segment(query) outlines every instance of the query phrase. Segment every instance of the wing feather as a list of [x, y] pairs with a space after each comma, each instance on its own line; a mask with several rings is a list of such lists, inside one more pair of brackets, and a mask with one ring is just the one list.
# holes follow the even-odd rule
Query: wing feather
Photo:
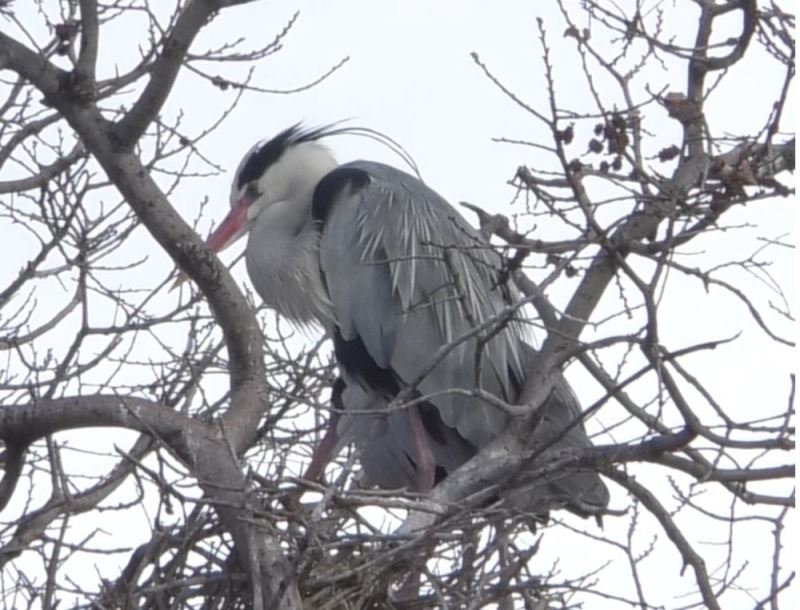
[[[506, 307], [509, 290], [498, 286], [501, 260], [480, 235], [442, 198], [416, 179], [396, 169], [375, 163], [359, 162], [343, 165], [325, 178], [323, 192], [330, 194], [330, 202], [315, 202], [315, 208], [327, 210], [320, 243], [320, 262], [332, 301], [341, 338], [364, 350], [398, 385], [409, 384], [431, 368], [432, 358], [444, 345], [497, 316]], [[423, 395], [434, 394], [427, 401], [439, 414], [441, 423], [434, 423], [431, 447], [438, 465], [450, 473], [503, 430], [508, 420], [502, 411], [478, 399], [439, 393], [450, 388], [469, 389], [477, 386], [512, 402], [536, 357], [536, 351], [524, 341], [520, 323], [511, 320], [486, 343], [477, 380], [473, 371], [478, 343], [474, 338], [459, 344], [429, 371], [417, 388]], [[344, 439], [354, 439], [361, 447], [366, 482], [388, 488], [416, 486], [416, 473], [409, 457], [415, 454], [407, 411], [380, 412], [384, 398], [351, 386], [345, 403], [362, 411], [344, 416], [339, 427]], [[609, 501], [608, 490], [596, 472], [569, 471], [526, 483], [508, 497], [512, 505], [538, 513], [562, 506], [582, 516], [602, 514]], [[582, 423], [572, 424], [582, 415], [579, 403], [565, 379], [559, 374], [552, 392], [541, 408], [540, 420], [531, 437], [531, 445], [546, 448], [538, 463], [544, 463], [553, 452], [564, 448], [592, 446]]]
[[[327, 209], [320, 244], [320, 260], [342, 337], [348, 341], [358, 336], [380, 367], [389, 368], [403, 383], [410, 384], [429, 368], [436, 351], [498, 315], [508, 305], [499, 282], [501, 259], [488, 243], [441, 197], [417, 179], [397, 169], [377, 163], [357, 162], [343, 165], [326, 176], [324, 190], [332, 199], [324, 205], [315, 200], [315, 209]], [[514, 399], [510, 374], [522, 380], [522, 331], [519, 322], [511, 321], [486, 342], [481, 358], [482, 365], [476, 379], [474, 363], [478, 341], [474, 338], [456, 345], [424, 378], [418, 388], [423, 395], [439, 393], [430, 400], [439, 410], [444, 423], [457, 429], [464, 438], [481, 448], [506, 425], [505, 413], [478, 399], [440, 392], [453, 388], [470, 389], [478, 386], [502, 398]], [[364, 174], [360, 180], [352, 179], [357, 172]], [[339, 189], [330, 186], [340, 180]]]

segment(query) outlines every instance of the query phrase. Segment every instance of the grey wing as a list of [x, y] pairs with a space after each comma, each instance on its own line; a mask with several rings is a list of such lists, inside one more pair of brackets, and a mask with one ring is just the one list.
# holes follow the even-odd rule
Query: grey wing
[[[408, 457], [413, 454], [408, 418], [405, 411], [384, 412], [379, 399], [354, 384], [346, 388], [342, 399], [346, 409], [338, 424], [340, 446], [354, 441], [359, 447], [363, 473], [362, 482], [365, 486], [376, 485], [385, 489], [415, 488], [418, 474]], [[510, 505], [520, 510], [545, 516], [549, 511], [563, 508], [583, 517], [603, 514], [609, 502], [608, 489], [596, 472], [563, 470], [532, 481], [526, 481], [524, 474], [520, 484], [515, 483], [507, 497]], [[571, 448], [589, 448], [591, 444], [583, 423], [574, 421], [582, 415], [579, 403], [565, 378], [559, 372], [552, 393], [542, 405], [539, 423], [531, 435], [531, 447], [545, 449], [527, 471], [536, 473], [538, 465], [545, 465], [556, 451]], [[454, 430], [448, 429], [448, 437], [430, 443], [437, 463], [449, 473], [474, 456], [474, 450], [457, 437]], [[527, 362], [531, 363], [536, 351], [526, 345], [524, 349]]]
[[[509, 498], [510, 503], [520, 509], [538, 513], [564, 508], [583, 517], [603, 514], [609, 502], [609, 491], [599, 475], [593, 471], [564, 470], [537, 481], [514, 489]], [[559, 371], [551, 394], [542, 405], [540, 418], [531, 435], [530, 443], [533, 448], [542, 447], [545, 451], [533, 462], [531, 470], [535, 472], [538, 465], [546, 464], [556, 451], [572, 448], [584, 449], [592, 446], [583, 423], [577, 421], [583, 414], [577, 398], [563, 375]], [[531, 363], [537, 354], [532, 347], [524, 345], [525, 359]]]
[[[414, 465], [409, 458], [414, 452], [410, 422], [406, 411], [400, 410], [386, 413], [384, 402], [365, 391], [355, 383], [347, 386], [341, 399], [346, 409], [338, 423], [339, 447], [336, 452], [343, 446], [352, 442], [358, 446], [363, 475], [360, 482], [366, 487], [377, 486], [386, 489], [414, 489], [418, 483], [418, 476]], [[443, 438], [431, 439], [430, 445], [436, 464], [449, 473], [471, 458], [476, 450], [458, 437], [454, 429], [445, 429]]]
[[[359, 367], [389, 373], [387, 383], [411, 383], [430, 368], [431, 359], [440, 347], [499, 314], [508, 302], [498, 281], [500, 258], [450, 205], [419, 181], [398, 170], [375, 163], [358, 162], [342, 166], [326, 178], [327, 197], [315, 202], [328, 208], [315, 214], [325, 222], [320, 245], [320, 262], [335, 311], [341, 340], [361, 362], [351, 362], [351, 377]], [[417, 389], [424, 395], [454, 388], [469, 389], [478, 386], [513, 403], [537, 354], [523, 339], [519, 324], [513, 321], [501, 328], [483, 349], [477, 379], [475, 373], [476, 341], [465, 341], [448, 354], [424, 378]], [[367, 482], [387, 488], [413, 487], [416, 481], [415, 469], [406, 456], [415, 455], [406, 412], [364, 414], [385, 406], [381, 398], [354, 388], [345, 398], [345, 404], [363, 414], [343, 417], [340, 432], [360, 445]], [[449, 473], [475, 453], [457, 434], [479, 448], [493, 439], [506, 424], [506, 414], [478, 399], [444, 393], [430, 397], [449, 429], [431, 444], [437, 463]], [[608, 490], [597, 473], [569, 471], [526, 485], [512, 493], [510, 501], [522, 509], [540, 512], [562, 507], [584, 516], [602, 513], [608, 502]], [[582, 423], [570, 426], [581, 414], [579, 403], [565, 379], [559, 374], [553, 391], [543, 405], [539, 422], [532, 434], [532, 443], [547, 447], [539, 464], [559, 449], [592, 446]]]
[[342, 396], [342, 402], [346, 409], [338, 423], [339, 448], [353, 442], [358, 446], [362, 472], [361, 482], [366, 488], [374, 485], [386, 489], [414, 488], [417, 480], [414, 465], [410, 462], [396, 438], [392, 434], [385, 414], [379, 407], [384, 405], [373, 395], [368, 393], [356, 384], [348, 384]]
[[483, 333], [488, 339], [480, 346], [475, 338], [459, 343], [433, 367], [433, 358], [441, 348], [498, 315], [508, 304], [507, 288], [499, 283], [501, 259], [455, 209], [422, 182], [397, 169], [377, 163], [357, 162], [341, 166], [323, 179], [314, 196], [314, 217], [324, 222], [320, 244], [320, 263], [335, 311], [342, 346], [353, 353], [336, 353], [345, 368], [371, 367], [387, 373], [386, 384], [408, 385], [424, 375], [417, 388], [439, 410], [442, 420], [479, 448], [485, 445], [506, 426], [506, 414], [480, 399], [446, 391], [452, 389], [468, 390], [479, 387], [509, 402], [516, 397], [522, 368], [520, 360], [522, 330], [515, 320]]

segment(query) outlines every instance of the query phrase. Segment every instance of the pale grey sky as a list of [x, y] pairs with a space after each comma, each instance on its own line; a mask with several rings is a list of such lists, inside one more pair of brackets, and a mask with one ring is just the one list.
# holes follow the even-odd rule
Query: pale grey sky
[[[594, 109], [579, 64], [571, 50], [575, 41], [563, 37], [565, 26], [554, 2], [424, 1], [310, 0], [303, 2], [279, 0], [251, 4], [224, 12], [197, 41], [195, 51], [240, 37], [249, 48], [273, 38], [297, 8], [302, 11], [281, 52], [261, 62], [253, 84], [272, 89], [292, 89], [313, 80], [347, 55], [351, 61], [317, 87], [291, 95], [248, 94], [223, 128], [210, 136], [203, 151], [228, 174], [189, 181], [171, 199], [188, 220], [194, 218], [199, 202], [207, 196], [211, 202], [200, 225], [204, 232], [225, 215], [230, 178], [242, 155], [256, 140], [270, 136], [293, 122], [325, 123], [351, 117], [356, 124], [381, 130], [400, 142], [413, 155], [426, 181], [453, 203], [465, 200], [512, 215], [523, 203], [510, 206], [516, 191], [505, 184], [521, 164], [553, 163], [535, 149], [492, 142], [492, 138], [505, 137], [549, 143], [551, 137], [545, 127], [491, 84], [469, 55], [476, 51], [497, 77], [528, 104], [546, 113], [548, 108], [536, 16], [544, 18], [562, 106], [584, 112]], [[777, 347], [753, 326], [744, 308], [714, 290], [708, 295], [700, 283], [675, 277], [663, 298], [662, 339], [673, 349], [742, 332], [738, 341], [722, 350], [696, 355], [691, 361], [717, 399], [734, 413], [751, 413], [786, 401], [791, 352]], [[751, 108], [769, 109], [763, 102], [774, 99], [782, 75], [769, 71], [763, 52], [756, 52], [714, 93], [708, 107], [710, 127], [715, 135], [761, 127], [768, 117], [750, 112]], [[706, 266], [748, 254], [758, 246], [757, 236], [778, 237], [794, 228], [794, 202], [777, 200], [731, 211], [727, 224], [758, 223], [758, 231], [720, 232], [690, 245], [685, 262]], [[691, 572], [681, 576], [680, 558], [653, 524], [645, 519], [639, 546], [644, 549], [655, 534], [663, 541], [645, 565], [649, 602], [671, 608], [687, 603], [680, 595], [694, 588]], [[612, 582], [629, 584], [624, 557], [601, 545], [587, 553], [580, 538], [566, 534], [560, 538], [547, 534], [536, 560], [541, 572], [558, 560], [567, 573], [614, 558], [621, 565], [608, 568], [601, 577], [604, 589], [613, 590]], [[185, 72], [167, 106], [166, 115], [182, 111], [187, 132], [205, 127], [233, 98], [234, 92], [214, 89]], [[140, 32], [128, 28], [105, 35], [101, 55], [107, 70], [131, 64]], [[166, 256], [153, 249], [153, 241], [142, 231], [133, 243], [151, 256], [150, 265], [119, 282], [148, 285], [172, 268]], [[649, 154], [680, 140], [679, 125], [653, 103], [643, 110], [654, 136]], [[398, 165], [402, 162], [377, 144], [352, 137], [330, 142], [342, 160], [366, 156]], [[683, 67], [653, 65], [647, 68], [651, 90], [683, 90], [685, 78]], [[792, 256], [782, 256], [769, 272], [796, 304], [796, 266]], [[668, 3], [668, 25], [680, 36], [693, 36], [691, 2]], [[752, 557], [769, 558], [762, 551], [772, 542], [763, 530], [753, 529], [753, 536], [739, 540], [735, 565]], [[584, 405], [601, 393], [573, 366], [569, 374]], [[714, 542], [725, 538], [724, 524], [718, 531], [708, 531], [705, 546], [711, 571], [722, 562]], [[760, 587], [771, 567], [766, 563], [747, 572], [742, 583]], [[605, 532], [624, 540], [628, 520], [608, 518]], [[14, 6], [20, 18], [34, 30], [37, 18], [24, 1]], [[737, 275], [741, 287], [757, 292], [766, 289], [760, 278]], [[576, 283], [563, 282], [553, 295], [557, 302], [569, 295]], [[750, 608], [752, 600], [743, 592], [727, 609]], [[231, 64], [217, 64], [208, 70], [228, 77]], [[614, 310], [616, 294], [610, 289], [604, 311]], [[16, 265], [0, 270], [0, 282], [15, 274]], [[590, 597], [587, 608], [614, 608]], [[595, 336], [613, 334], [614, 325], [603, 326]], [[597, 74], [599, 89], [608, 92], [609, 82]], [[563, 2], [579, 17], [579, 1]], [[592, 524], [570, 519], [571, 524], [591, 530]], [[243, 281], [246, 274], [240, 264], [235, 276]], [[552, 233], [536, 233], [535, 237], [552, 238]], [[585, 151], [576, 143], [575, 156]], [[115, 534], [121, 539], [131, 528]], [[788, 323], [783, 334], [793, 334]]]

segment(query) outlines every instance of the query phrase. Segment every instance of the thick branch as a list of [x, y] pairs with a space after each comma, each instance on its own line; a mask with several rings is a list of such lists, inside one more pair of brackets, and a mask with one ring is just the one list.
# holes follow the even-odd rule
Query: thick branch
[[[246, 484], [237, 457], [252, 444], [261, 418], [266, 408], [266, 378], [263, 361], [262, 334], [254, 314], [228, 272], [172, 207], [135, 154], [119, 146], [112, 128], [92, 102], [75, 90], [73, 79], [41, 57], [0, 32], [0, 63], [23, 76], [40, 90], [48, 102], [59, 110], [155, 239], [194, 279], [207, 297], [223, 330], [228, 348], [232, 392], [231, 405], [214, 434], [195, 440], [199, 444], [172, 448], [185, 451], [194, 461], [194, 470], [208, 497], [215, 501], [223, 524], [233, 536], [240, 559], [249, 573], [255, 608], [299, 606], [298, 594], [288, 565], [275, 536], [268, 536], [245, 519], [250, 501], [245, 494]], [[134, 132], [142, 129], [155, 113], [169, 90], [169, 86], [145, 95], [137, 106]], [[200, 0], [189, 4], [186, 10], [197, 19], [192, 36], [212, 12], [223, 4]], [[165, 74], [170, 86], [180, 64], [180, 58], [169, 56], [154, 73], [154, 81]], [[95, 417], [79, 421], [75, 425], [94, 425]], [[170, 48], [174, 54], [184, 41]], [[16, 434], [25, 434], [17, 426]]]
[[[704, 62], [707, 70], [714, 71], [728, 68], [741, 59], [749, 45], [751, 39], [756, 27], [757, 21], [757, 5], [756, 0], [740, 0], [737, 7], [741, 9], [743, 23], [742, 28], [742, 32], [738, 40], [729, 54], [721, 57], [705, 58]], [[711, 9], [714, 13], [716, 17], [719, 10], [727, 7], [712, 5]], [[729, 5], [735, 4], [730, 1]]]
[[99, 28], [96, 0], [81, 0], [80, 4], [81, 14], [81, 33], [80, 52], [75, 70], [77, 78], [81, 81], [83, 85], [93, 91], [95, 83], [95, 68], [97, 61], [98, 50]]
[[532, 449], [519, 440], [518, 435], [504, 433], [480, 451], [477, 455], [453, 472], [431, 491], [431, 511], [412, 513], [402, 527], [404, 532], [420, 531], [433, 525], [448, 505], [460, 510], [463, 499], [473, 495], [472, 500], [485, 499], [492, 495], [496, 486], [523, 473], [525, 484], [556, 474], [579, 470], [597, 471], [608, 464], [628, 462], [654, 461], [665, 453], [678, 450], [688, 444], [695, 436], [689, 429], [673, 434], [664, 434], [636, 444], [599, 446], [594, 448], [548, 450], [537, 447]]
[[45, 400], [24, 404], [0, 405], [0, 439], [17, 446], [27, 445], [48, 435], [75, 429], [97, 427], [121, 427], [165, 438], [186, 434], [193, 431], [207, 433], [206, 425], [149, 400], [135, 397], [123, 397], [111, 395], [94, 395]]
[[138, 100], [127, 114], [114, 128], [114, 138], [122, 147], [130, 147], [140, 138], [149, 124], [155, 119], [167, 98], [178, 75], [190, 46], [199, 32], [215, 12], [227, 6], [246, 3], [241, 0], [196, 0], [186, 4], [165, 41], [161, 53], [154, 63], [150, 72], [150, 80]]

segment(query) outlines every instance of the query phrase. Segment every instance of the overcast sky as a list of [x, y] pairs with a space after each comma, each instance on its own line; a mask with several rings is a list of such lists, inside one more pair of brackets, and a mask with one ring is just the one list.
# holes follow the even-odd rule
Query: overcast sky
[[[204, 232], [225, 215], [231, 175], [242, 155], [258, 139], [267, 138], [294, 122], [325, 123], [350, 118], [354, 124], [381, 130], [401, 143], [414, 157], [426, 181], [453, 203], [465, 200], [512, 215], [519, 207], [509, 206], [517, 192], [506, 184], [521, 164], [552, 163], [534, 149], [493, 142], [492, 138], [515, 138], [550, 144], [550, 135], [545, 127], [491, 83], [470, 56], [475, 51], [504, 84], [530, 105], [547, 113], [548, 105], [536, 16], [542, 16], [553, 50], [558, 96], [564, 106], [580, 111], [593, 109], [578, 61], [569, 51], [575, 41], [563, 39], [565, 25], [553, 2], [426, 1], [380, 2], [364, 0], [308, 1], [269, 0], [227, 10], [200, 37], [193, 52], [242, 36], [246, 48], [274, 38], [298, 7], [301, 12], [280, 53], [262, 61], [252, 83], [264, 88], [289, 90], [311, 82], [345, 57], [351, 58], [338, 72], [316, 87], [290, 95], [260, 94], [247, 95], [223, 128], [210, 137], [204, 151], [228, 173], [189, 183], [172, 200], [186, 217], [192, 220], [203, 197], [212, 201], [199, 229]], [[700, 354], [696, 360], [717, 397], [734, 411], [747, 412], [787, 398], [790, 351], [778, 349], [753, 328], [744, 308], [706, 294], [701, 285], [684, 282], [664, 297], [671, 313], [665, 341], [674, 348], [743, 331], [739, 342], [723, 353]], [[768, 71], [763, 53], [757, 52], [715, 95], [709, 104], [712, 133], [755, 131], [766, 122], [766, 115], [749, 112], [750, 108], [770, 109], [763, 101], [774, 99], [782, 75]], [[734, 210], [731, 225], [754, 218], [761, 228], [755, 233], [713, 236], [701, 246], [707, 255], [723, 260], [757, 246], [756, 235], [779, 236], [794, 227], [793, 203], [758, 204], [757, 217], [749, 210]], [[235, 92], [213, 89], [188, 72], [181, 78], [165, 114], [184, 113], [183, 126], [189, 131], [201, 129], [231, 102]], [[692, 588], [692, 574], [680, 577], [678, 556], [669, 550], [664, 563], [652, 562], [654, 581], [664, 587], [649, 601], [673, 607], [684, 602], [674, 597]], [[127, 28], [103, 32], [101, 58], [107, 72], [130, 65], [141, 33]], [[362, 139], [348, 138], [330, 143], [342, 160], [365, 157], [401, 165], [401, 161], [379, 145]], [[659, 133], [650, 146], [650, 155], [679, 139], [679, 125], [654, 104], [646, 115], [654, 121], [647, 129]], [[669, 65], [648, 67], [652, 90], [683, 90], [686, 72]], [[694, 36], [691, 2], [669, 2], [668, 24], [686, 24], [676, 29], [677, 36]], [[789, 256], [769, 270], [794, 302], [795, 269]], [[573, 548], [557, 548], [545, 545], [542, 556], [570, 561], [598, 561]], [[584, 404], [600, 392], [575, 369], [570, 374]], [[153, 250], [153, 243], [144, 232], [137, 238], [164, 274], [171, 267], [165, 256]], [[27, 2], [15, 2], [16, 13], [35, 30], [36, 17]], [[209, 67], [209, 71], [227, 77], [238, 70], [227, 63]], [[762, 282], [754, 275], [743, 288], [763, 291]], [[124, 282], [152, 283], [152, 276], [145, 273]], [[564, 2], [580, 17], [578, 1]], [[565, 283], [560, 289], [566, 296], [576, 284]], [[783, 129], [793, 131], [795, 126], [788, 119]], [[244, 279], [244, 267], [240, 264], [236, 276]], [[698, 302], [706, 313], [698, 316]], [[609, 84], [598, 76], [602, 88]]]

